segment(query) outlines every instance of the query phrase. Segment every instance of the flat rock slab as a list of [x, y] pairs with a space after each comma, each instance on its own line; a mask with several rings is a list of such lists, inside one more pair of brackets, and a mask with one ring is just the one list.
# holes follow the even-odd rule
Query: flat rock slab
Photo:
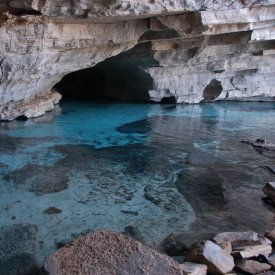
[[265, 272], [270, 270], [271, 268], [272, 267], [268, 264], [262, 263], [252, 260], [237, 260], [236, 263], [236, 267], [242, 271], [251, 274], [257, 274]]
[[91, 274], [95, 275], [104, 274], [147, 274], [153, 275], [166, 274], [177, 275], [182, 273], [180, 265], [170, 258], [155, 251], [124, 235], [107, 231], [96, 231], [96, 232], [88, 234], [77, 239], [71, 244], [62, 248], [52, 255], [47, 258], [44, 264], [45, 269], [52, 275], [63, 274], [69, 275], [72, 274]]
[[206, 275], [207, 273], [207, 266], [202, 264], [198, 264], [189, 262], [186, 262], [180, 265], [184, 275]]
[[226, 232], [218, 234], [212, 240], [220, 246], [220, 247], [224, 248], [228, 242], [232, 244], [232, 255], [238, 258], [242, 258], [243, 259], [252, 257], [256, 257], [260, 255], [269, 256], [272, 250], [271, 246], [272, 242], [268, 239], [261, 235], [255, 232], [251, 231], [244, 232]]
[[240, 247], [240, 251], [233, 251], [233, 256], [238, 258], [247, 259], [253, 257], [257, 257], [261, 255], [264, 255], [267, 259], [270, 254], [271, 254], [272, 250], [272, 249], [271, 245], [256, 245], [252, 246], [249, 246], [241, 248]]
[[207, 265], [209, 274], [210, 273], [217, 274], [224, 274], [230, 272], [234, 267], [234, 261], [232, 256], [221, 248], [221, 247], [214, 243], [214, 242], [208, 240], [206, 241], [198, 242], [192, 246], [186, 257], [186, 261], [193, 262]]

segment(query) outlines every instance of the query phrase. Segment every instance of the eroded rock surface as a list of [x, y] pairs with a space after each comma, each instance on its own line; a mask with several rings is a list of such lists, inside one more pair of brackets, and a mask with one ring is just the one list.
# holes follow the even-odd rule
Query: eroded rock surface
[[207, 265], [208, 271], [209, 272], [215, 274], [224, 274], [230, 272], [234, 267], [234, 261], [232, 256], [221, 248], [221, 247], [211, 241], [207, 240], [208, 241], [203, 241], [196, 244], [192, 246], [186, 257], [187, 262], [188, 261]]
[[97, 231], [97, 232], [86, 235], [79, 238], [71, 244], [62, 248], [52, 255], [48, 257], [44, 265], [46, 270], [51, 274], [130, 274], [176, 274], [180, 274], [181, 270], [180, 266], [170, 258], [142, 245], [142, 244], [122, 234], [114, 233], [106, 231]]
[[[54, 104], [60, 100], [60, 96], [48, 97], [51, 90], [64, 76], [72, 72], [92, 67], [99, 63], [134, 48], [128, 60], [128, 68], [133, 69], [137, 67], [138, 80], [141, 84], [143, 76], [153, 87], [147, 87], [148, 100], [159, 102], [168, 99], [178, 103], [198, 103], [202, 101], [225, 100], [274, 101], [275, 91], [274, 72], [275, 40], [275, 13], [274, 0], [220, 1], [207, 1], [203, 0], [189, 1], [136, 1], [132, 0], [100, 1], [64, 0], [60, 1], [46, 0], [33, 0], [23, 1], [5, 0], [0, 2], [0, 120], [11, 120], [19, 116], [34, 117], [39, 116], [52, 109]], [[134, 47], [149, 41], [151, 53], [149, 61], [147, 52]], [[111, 85], [118, 83], [128, 72], [116, 74]], [[112, 87], [107, 86], [106, 96], [112, 96]], [[104, 75], [110, 77], [110, 69], [106, 68]], [[137, 58], [142, 62], [137, 64]]]

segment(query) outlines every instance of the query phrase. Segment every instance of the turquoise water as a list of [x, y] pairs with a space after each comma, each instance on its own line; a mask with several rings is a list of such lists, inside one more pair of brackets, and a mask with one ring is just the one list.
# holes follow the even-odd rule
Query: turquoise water
[[262, 232], [269, 228], [273, 220], [273, 210], [263, 203], [261, 189], [266, 182], [275, 178], [264, 166], [268, 165], [275, 168], [275, 154], [270, 152], [257, 152], [249, 145], [240, 143], [240, 140], [262, 138], [275, 143], [275, 103], [220, 103], [176, 106], [172, 105], [71, 102], [65, 102], [43, 117], [27, 120], [0, 124], [0, 270], [5, 270], [3, 274], [12, 273], [20, 263], [20, 268], [41, 265], [45, 257], [63, 243], [68, 242], [80, 234], [94, 229], [105, 228], [120, 232], [129, 231], [134, 232], [136, 238], [148, 245], [160, 249], [160, 243], [168, 235], [172, 233], [180, 234], [186, 245], [224, 230], [245, 230], [250, 229]]

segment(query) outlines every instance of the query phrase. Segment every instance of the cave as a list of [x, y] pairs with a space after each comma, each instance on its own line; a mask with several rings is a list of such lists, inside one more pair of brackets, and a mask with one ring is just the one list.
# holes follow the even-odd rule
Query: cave
[[205, 101], [209, 101], [214, 100], [219, 97], [219, 96], [222, 92], [223, 88], [220, 81], [216, 80], [217, 79], [212, 79], [208, 85], [205, 88], [203, 92], [203, 100]]
[[141, 43], [132, 49], [113, 57], [107, 59], [98, 64], [93, 67], [66, 74], [60, 82], [56, 84], [55, 88], [62, 94], [63, 100], [111, 100], [127, 102], [148, 102], [150, 98], [148, 91], [153, 88], [153, 80], [149, 74], [145, 71], [144, 67], [158, 66], [158, 62], [154, 60], [150, 43]]

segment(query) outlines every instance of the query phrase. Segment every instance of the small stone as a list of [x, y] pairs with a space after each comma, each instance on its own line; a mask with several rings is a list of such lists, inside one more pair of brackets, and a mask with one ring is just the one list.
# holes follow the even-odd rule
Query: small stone
[[271, 231], [267, 232], [265, 236], [271, 241], [274, 243], [275, 243], [275, 229], [274, 227]]
[[268, 258], [268, 262], [271, 266], [273, 271], [274, 269], [275, 271], [275, 254], [274, 254]]
[[207, 266], [202, 264], [198, 264], [189, 262], [184, 262], [184, 263], [180, 265], [180, 266], [182, 270], [184, 275], [206, 275], [207, 273]]
[[193, 262], [207, 265], [209, 274], [210, 273], [217, 274], [224, 274], [230, 272], [234, 267], [234, 261], [232, 256], [224, 251], [221, 247], [211, 241], [207, 240], [208, 241], [202, 241], [197, 243], [192, 246], [186, 257], [186, 261]]
[[236, 261], [236, 267], [241, 270], [241, 271], [246, 272], [250, 274], [256, 274], [261, 273], [267, 271], [271, 269], [271, 267], [269, 264], [263, 263], [258, 262], [253, 260], [245, 260], [241, 259]]
[[275, 182], [268, 182], [263, 188], [262, 190], [264, 194], [265, 194], [269, 197], [270, 197], [274, 204], [275, 202]]
[[264, 166], [272, 173], [275, 174], [275, 167], [272, 167], [268, 165]]
[[245, 232], [224, 232], [216, 235], [213, 239], [216, 243], [220, 245], [224, 243], [229, 242], [233, 245], [237, 242], [254, 242], [259, 240], [259, 237], [258, 233], [251, 231], [247, 231]]
[[172, 256], [178, 256], [185, 255], [187, 251], [187, 247], [186, 246], [182, 241], [179, 236], [173, 235], [175, 234], [170, 234], [169, 236], [164, 239], [163, 244], [164, 251], [169, 255]]
[[58, 214], [62, 212], [62, 210], [58, 208], [54, 207], [50, 207], [46, 209], [46, 211], [45, 209], [43, 213], [51, 215], [54, 214]]

